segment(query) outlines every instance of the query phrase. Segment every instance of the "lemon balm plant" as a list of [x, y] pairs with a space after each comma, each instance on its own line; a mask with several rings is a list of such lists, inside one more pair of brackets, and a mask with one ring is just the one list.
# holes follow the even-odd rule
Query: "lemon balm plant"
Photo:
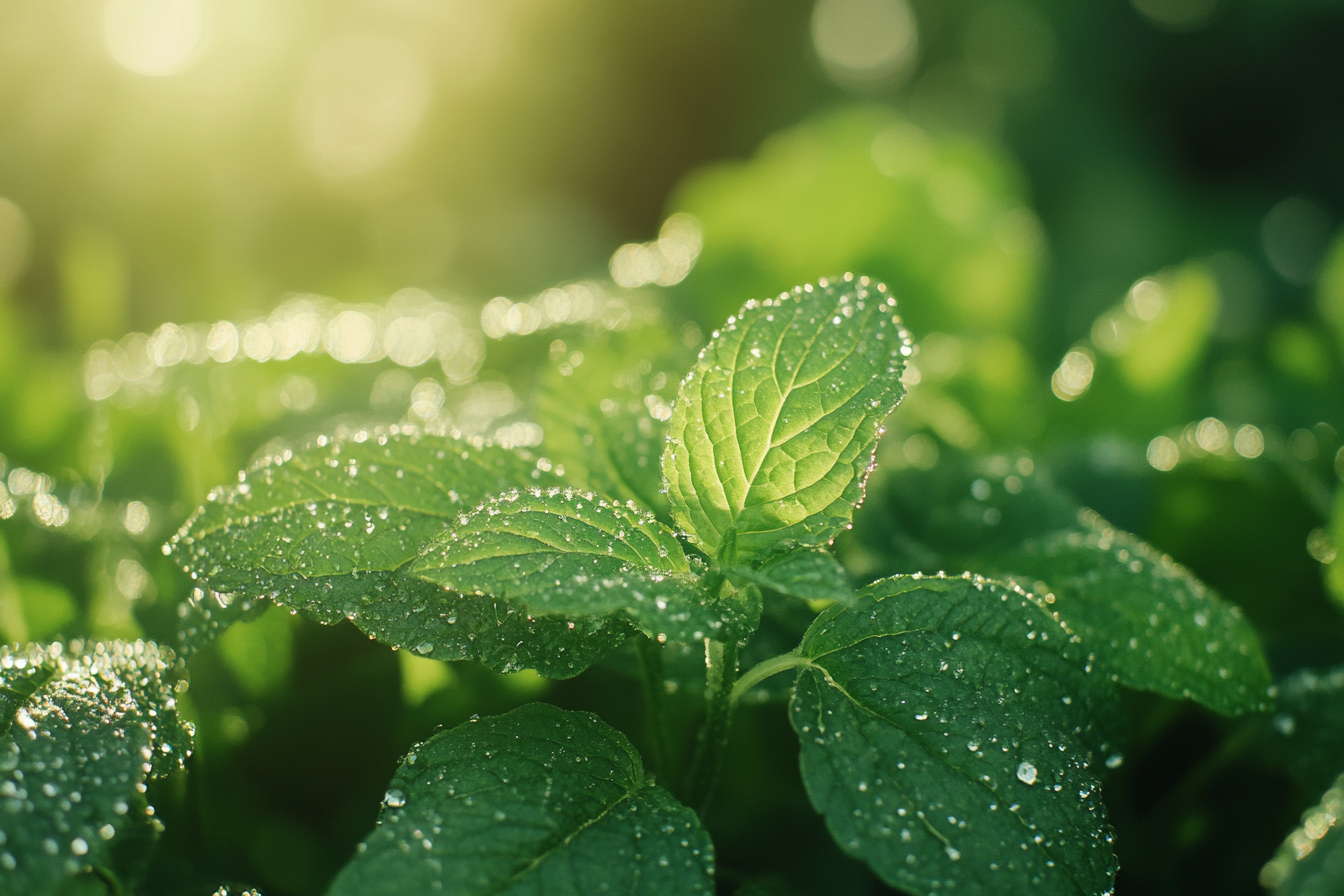
[[[1266, 708], [1271, 681], [1254, 632], [1238, 611], [1151, 547], [1056, 494], [1022, 462], [998, 473], [956, 469], [906, 494], [930, 498], [896, 510], [881, 534], [924, 552], [885, 551], [886, 576], [859, 588], [830, 550], [861, 504], [884, 421], [903, 398], [902, 370], [915, 348], [884, 285], [848, 274], [743, 306], [710, 340], [684, 377], [667, 375], [663, 343], [610, 340], [552, 379], [537, 405], [547, 437], [539, 454], [398, 427], [341, 432], [261, 462], [211, 497], [166, 547], [199, 586], [183, 610], [183, 648], [189, 652], [229, 624], [273, 603], [329, 624], [348, 620], [375, 640], [435, 660], [475, 660], [500, 673], [532, 668], [547, 678], [571, 679], [622, 650], [639, 658], [649, 733], [647, 756], [598, 716], [537, 703], [440, 732], [408, 752], [389, 784], [377, 825], [331, 885], [331, 893], [691, 893], [716, 891], [715, 848], [701, 819], [715, 794], [737, 703], [785, 698], [807, 795], [840, 849], [906, 892], [1101, 894], [1113, 890], [1116, 864], [1101, 780], [1123, 757], [1121, 686], [1195, 701], [1229, 716]], [[91, 868], [111, 886], [131, 878], [156, 825], [144, 782], [181, 760], [190, 733], [176, 720], [171, 657], [146, 644], [76, 645], [6, 652], [0, 664], [13, 736], [6, 744], [0, 861], [23, 893], [56, 892], [65, 877]], [[686, 732], [664, 709], [663, 696], [685, 683], [704, 688], [703, 704]], [[785, 609], [806, 619], [791, 643], [767, 622]], [[687, 675], [686, 656], [704, 657], [696, 676]], [[943, 560], [949, 576], [919, 558]]]

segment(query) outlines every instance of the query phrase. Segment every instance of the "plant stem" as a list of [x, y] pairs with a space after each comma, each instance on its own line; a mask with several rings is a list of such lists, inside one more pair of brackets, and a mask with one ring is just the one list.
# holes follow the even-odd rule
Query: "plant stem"
[[741, 676], [733, 687], [730, 697], [731, 704], [735, 705], [745, 693], [765, 679], [780, 672], [793, 668], [810, 665], [810, 660], [794, 652], [790, 652], [773, 657], [760, 663]]
[[732, 693], [736, 677], [737, 655], [737, 643], [706, 640], [707, 677], [706, 682], [707, 711], [705, 720], [701, 728], [694, 756], [683, 789], [686, 796], [686, 803], [703, 815], [707, 807], [721, 768], [724, 749], [727, 743], [730, 717], [733, 704]]
[[665, 690], [665, 677], [661, 647], [649, 637], [640, 637], [638, 643], [644, 687], [647, 732], [650, 743], [655, 774], [662, 780], [673, 780], [672, 756], [669, 746], [670, 740], [664, 704]]

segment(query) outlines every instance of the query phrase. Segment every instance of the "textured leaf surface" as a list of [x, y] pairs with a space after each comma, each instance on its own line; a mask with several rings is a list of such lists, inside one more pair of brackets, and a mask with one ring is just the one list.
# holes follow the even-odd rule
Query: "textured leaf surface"
[[710, 553], [729, 563], [766, 555], [787, 539], [806, 545], [826, 544], [848, 525], [862, 493], [882, 424], [905, 393], [898, 378], [913, 347], [895, 312], [895, 300], [880, 285], [848, 275], [842, 281], [798, 288], [777, 298], [750, 302], [715, 335], [679, 389], [663, 464], [674, 519]]
[[589, 896], [593, 894], [678, 894], [713, 893], [714, 847], [694, 814], [646, 777], [640, 758], [626, 738], [591, 714], [565, 711], [545, 704], [531, 704], [501, 716], [467, 723], [430, 739], [410, 753], [392, 780], [377, 827], [333, 884], [332, 896], [366, 896], [374, 893], [535, 896]]
[[886, 882], [914, 893], [935, 893], [953, 885], [969, 893], [1098, 894], [1109, 891], [1116, 866], [1097, 782], [1093, 749], [1107, 749], [1098, 723], [1112, 712], [1112, 696], [1061, 625], [1021, 591], [981, 580], [911, 578], [880, 580], [862, 591], [853, 608], [832, 608], [815, 621], [799, 649], [808, 662], [799, 672], [790, 717], [802, 745], [801, 766], [808, 793], [841, 848], [868, 863]]
[[1318, 804], [1304, 813], [1302, 826], [1291, 833], [1273, 859], [1262, 870], [1259, 882], [1278, 896], [1335, 896], [1344, 890], [1344, 775], [1340, 775]]
[[593, 494], [569, 489], [510, 491], [463, 516], [410, 567], [411, 574], [459, 593], [499, 596], [526, 606], [530, 615], [594, 616], [627, 615], [646, 633], [661, 640], [740, 639], [754, 629], [759, 617], [759, 602], [744, 598], [717, 599], [703, 590], [674, 534], [638, 505], [615, 504]]
[[190, 732], [177, 718], [173, 683], [168, 673], [172, 657], [151, 644], [111, 642], [84, 646], [77, 643], [70, 645], [33, 646], [21, 651], [0, 646], [0, 692], [6, 695], [4, 730], [0, 743], [0, 892], [37, 896], [58, 891], [67, 877], [90, 869], [114, 867], [122, 844], [145, 838], [151, 812], [142, 793], [145, 781], [178, 766], [190, 751]]
[[1101, 668], [1126, 686], [1197, 701], [1217, 711], [1232, 714], [1265, 709], [1271, 681], [1258, 637], [1239, 609], [1216, 595], [1185, 569], [1137, 537], [1116, 528], [1063, 492], [1029, 458], [1000, 456], [970, 463], [949, 459], [928, 472], [904, 471], [889, 478], [859, 528], [876, 554], [900, 571], [977, 570], [1015, 580], [1051, 601], [1050, 607], [1083, 641]]
[[796, 549], [769, 558], [757, 568], [737, 567], [729, 571], [729, 576], [805, 600], [833, 600], [845, 603], [852, 602], [854, 595], [854, 586], [843, 566], [826, 550]]
[[185, 569], [218, 594], [230, 595], [211, 608], [209, 594], [196, 601], [189, 620], [205, 637], [239, 614], [233, 609], [267, 597], [328, 624], [347, 618], [379, 640], [439, 659], [478, 659], [500, 672], [532, 667], [550, 677], [570, 677], [634, 633], [633, 625], [595, 619], [533, 620], [510, 602], [455, 595], [394, 574], [415, 559], [423, 546], [487, 496], [517, 486], [558, 484], [559, 480], [522, 454], [491, 446], [474, 446], [453, 438], [390, 432], [364, 433], [347, 440], [322, 439], [308, 448], [263, 462], [247, 473], [238, 486], [217, 490], [174, 539], [171, 546]]
[[552, 352], [552, 364], [543, 380], [536, 416], [545, 433], [544, 450], [553, 462], [563, 465], [565, 480], [622, 501], [633, 499], [656, 512], [661, 519], [670, 521], [668, 498], [662, 491], [661, 457], [678, 383], [694, 359], [694, 353], [664, 328], [646, 327], [637, 330], [609, 332]]
[[1188, 571], [1135, 536], [1112, 527], [1091, 510], [1079, 514], [1080, 528], [1029, 541], [1019, 549], [994, 558], [992, 569], [1041, 579], [1047, 588], [1036, 587], [1065, 621], [1095, 653], [1098, 661], [1123, 684], [1177, 698], [1191, 698], [1221, 713], [1232, 714], [1269, 709], [1270, 675], [1255, 632], [1239, 608], [1218, 598]]

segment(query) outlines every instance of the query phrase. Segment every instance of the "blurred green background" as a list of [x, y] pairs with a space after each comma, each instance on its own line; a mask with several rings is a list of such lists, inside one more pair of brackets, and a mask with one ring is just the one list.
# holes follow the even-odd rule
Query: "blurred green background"
[[[1279, 675], [1344, 663], [1344, 452], [1344, 241], [1337, 233], [1344, 207], [1344, 4], [1330, 0], [738, 0], [310, 0], [111, 0], [107, 3], [0, 1], [0, 636], [18, 641], [73, 637], [151, 637], [172, 645], [189, 582], [158, 550], [207, 494], [256, 455], [320, 431], [397, 421], [545, 446], [530, 409], [535, 380], [594, 333], [656, 325], [694, 343], [746, 300], [850, 269], [888, 282], [921, 346], [882, 450], [870, 503], [948, 457], [1027, 453], [1093, 508], [1167, 551], [1248, 612]], [[634, 736], [640, 723], [617, 663], [565, 684], [399, 657], [345, 627], [325, 629], [274, 611], [234, 629], [190, 662], [198, 755], [156, 798], [168, 829], [145, 892], [207, 892], [225, 878], [259, 884], [267, 894], [318, 893], [369, 827], [398, 756], [436, 727], [539, 697], [598, 711]], [[1254, 754], [1222, 755], [1232, 724], [1187, 707], [1135, 698], [1141, 745], [1108, 786], [1121, 860], [1120, 893], [1258, 893], [1257, 870], [1315, 795]], [[742, 712], [725, 798], [712, 822], [726, 894], [745, 881], [784, 892], [881, 893], [881, 885], [832, 847], [801, 793], [783, 710], [767, 705]], [[838, 548], [857, 577], [883, 568], [881, 539], [854, 537]], [[761, 844], [788, 845], [784, 877], [771, 879]]]

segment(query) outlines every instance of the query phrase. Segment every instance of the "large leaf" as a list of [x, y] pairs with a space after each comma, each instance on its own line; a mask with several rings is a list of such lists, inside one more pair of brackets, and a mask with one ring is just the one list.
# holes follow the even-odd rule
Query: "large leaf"
[[806, 545], [826, 544], [848, 526], [863, 490], [883, 421], [905, 394], [898, 378], [913, 347], [895, 312], [895, 301], [881, 285], [848, 274], [839, 282], [803, 286], [773, 299], [749, 301], [709, 343], [679, 389], [663, 464], [674, 520], [723, 563], [743, 562], [770, 553], [786, 540]]
[[1112, 717], [1113, 697], [1066, 629], [1024, 592], [983, 580], [910, 578], [880, 580], [864, 590], [853, 607], [827, 610], [811, 627], [798, 650], [803, 660], [791, 706], [791, 720], [802, 744], [801, 767], [807, 791], [842, 850], [864, 860], [888, 883], [920, 894], [952, 886], [970, 893], [1098, 894], [1109, 889], [1116, 867], [1097, 780], [1094, 751], [1107, 749], [1100, 721]]
[[552, 461], [563, 466], [565, 480], [623, 501], [632, 499], [655, 511], [661, 518], [670, 520], [668, 498], [662, 491], [661, 459], [672, 405], [679, 381], [694, 359], [694, 352], [663, 327], [646, 327], [627, 331], [603, 331], [593, 338], [552, 350], [552, 364], [542, 382], [536, 416], [545, 433], [544, 449]]
[[887, 479], [880, 498], [871, 502], [862, 529], [875, 551], [899, 571], [978, 570], [1017, 580], [1043, 597], [1094, 654], [1100, 667], [1126, 686], [1195, 701], [1228, 715], [1267, 708], [1270, 676], [1257, 635], [1238, 607], [1226, 602], [1170, 558], [1133, 535], [1115, 528], [1054, 485], [1048, 473], [1027, 458], [998, 456], [970, 463], [949, 459], [928, 472], [903, 471]]
[[705, 592], [674, 534], [638, 505], [613, 503], [591, 493], [565, 489], [509, 491], [461, 517], [453, 528], [441, 535], [409, 569], [410, 574], [458, 593], [497, 596], [526, 606], [531, 615], [589, 616], [628, 615], [645, 633], [661, 641], [737, 640], [752, 632], [759, 619], [759, 603], [745, 595], [720, 599]]
[[333, 884], [331, 896], [364, 896], [375, 893], [516, 896], [587, 896], [598, 893], [667, 894], [713, 893], [714, 848], [697, 818], [645, 775], [640, 757], [625, 737], [591, 714], [565, 711], [545, 704], [531, 704], [498, 717], [471, 722], [434, 736], [408, 755], [390, 784], [378, 825]]
[[1290, 834], [1274, 857], [1261, 871], [1260, 883], [1278, 896], [1335, 896], [1344, 890], [1344, 775], [1340, 775], [1318, 804], [1304, 813], [1301, 826]]
[[177, 767], [190, 751], [190, 731], [177, 717], [171, 668], [172, 656], [150, 644], [113, 642], [84, 645], [17, 648], [0, 647], [0, 693], [4, 699], [0, 751], [0, 892], [38, 896], [59, 891], [67, 877], [95, 869], [116, 877], [121, 868], [139, 858], [150, 837], [153, 813], [144, 796], [145, 781]]
[[[488, 445], [476, 446], [457, 439], [392, 431], [339, 440], [323, 438], [305, 449], [268, 460], [245, 474], [237, 486], [216, 490], [170, 544], [184, 568], [223, 599], [203, 596], [189, 615], [194, 627], [207, 634], [219, 628], [218, 616], [229, 619], [258, 598], [269, 598], [328, 624], [347, 618], [376, 639], [440, 659], [478, 659], [500, 672], [530, 667], [552, 677], [569, 677], [581, 671], [636, 630], [623, 622], [588, 618], [536, 620], [508, 601], [445, 594], [440, 588], [394, 575], [465, 511], [499, 491], [533, 484], [554, 485], [561, 481], [523, 454]], [[210, 599], [230, 606], [211, 608]]]

